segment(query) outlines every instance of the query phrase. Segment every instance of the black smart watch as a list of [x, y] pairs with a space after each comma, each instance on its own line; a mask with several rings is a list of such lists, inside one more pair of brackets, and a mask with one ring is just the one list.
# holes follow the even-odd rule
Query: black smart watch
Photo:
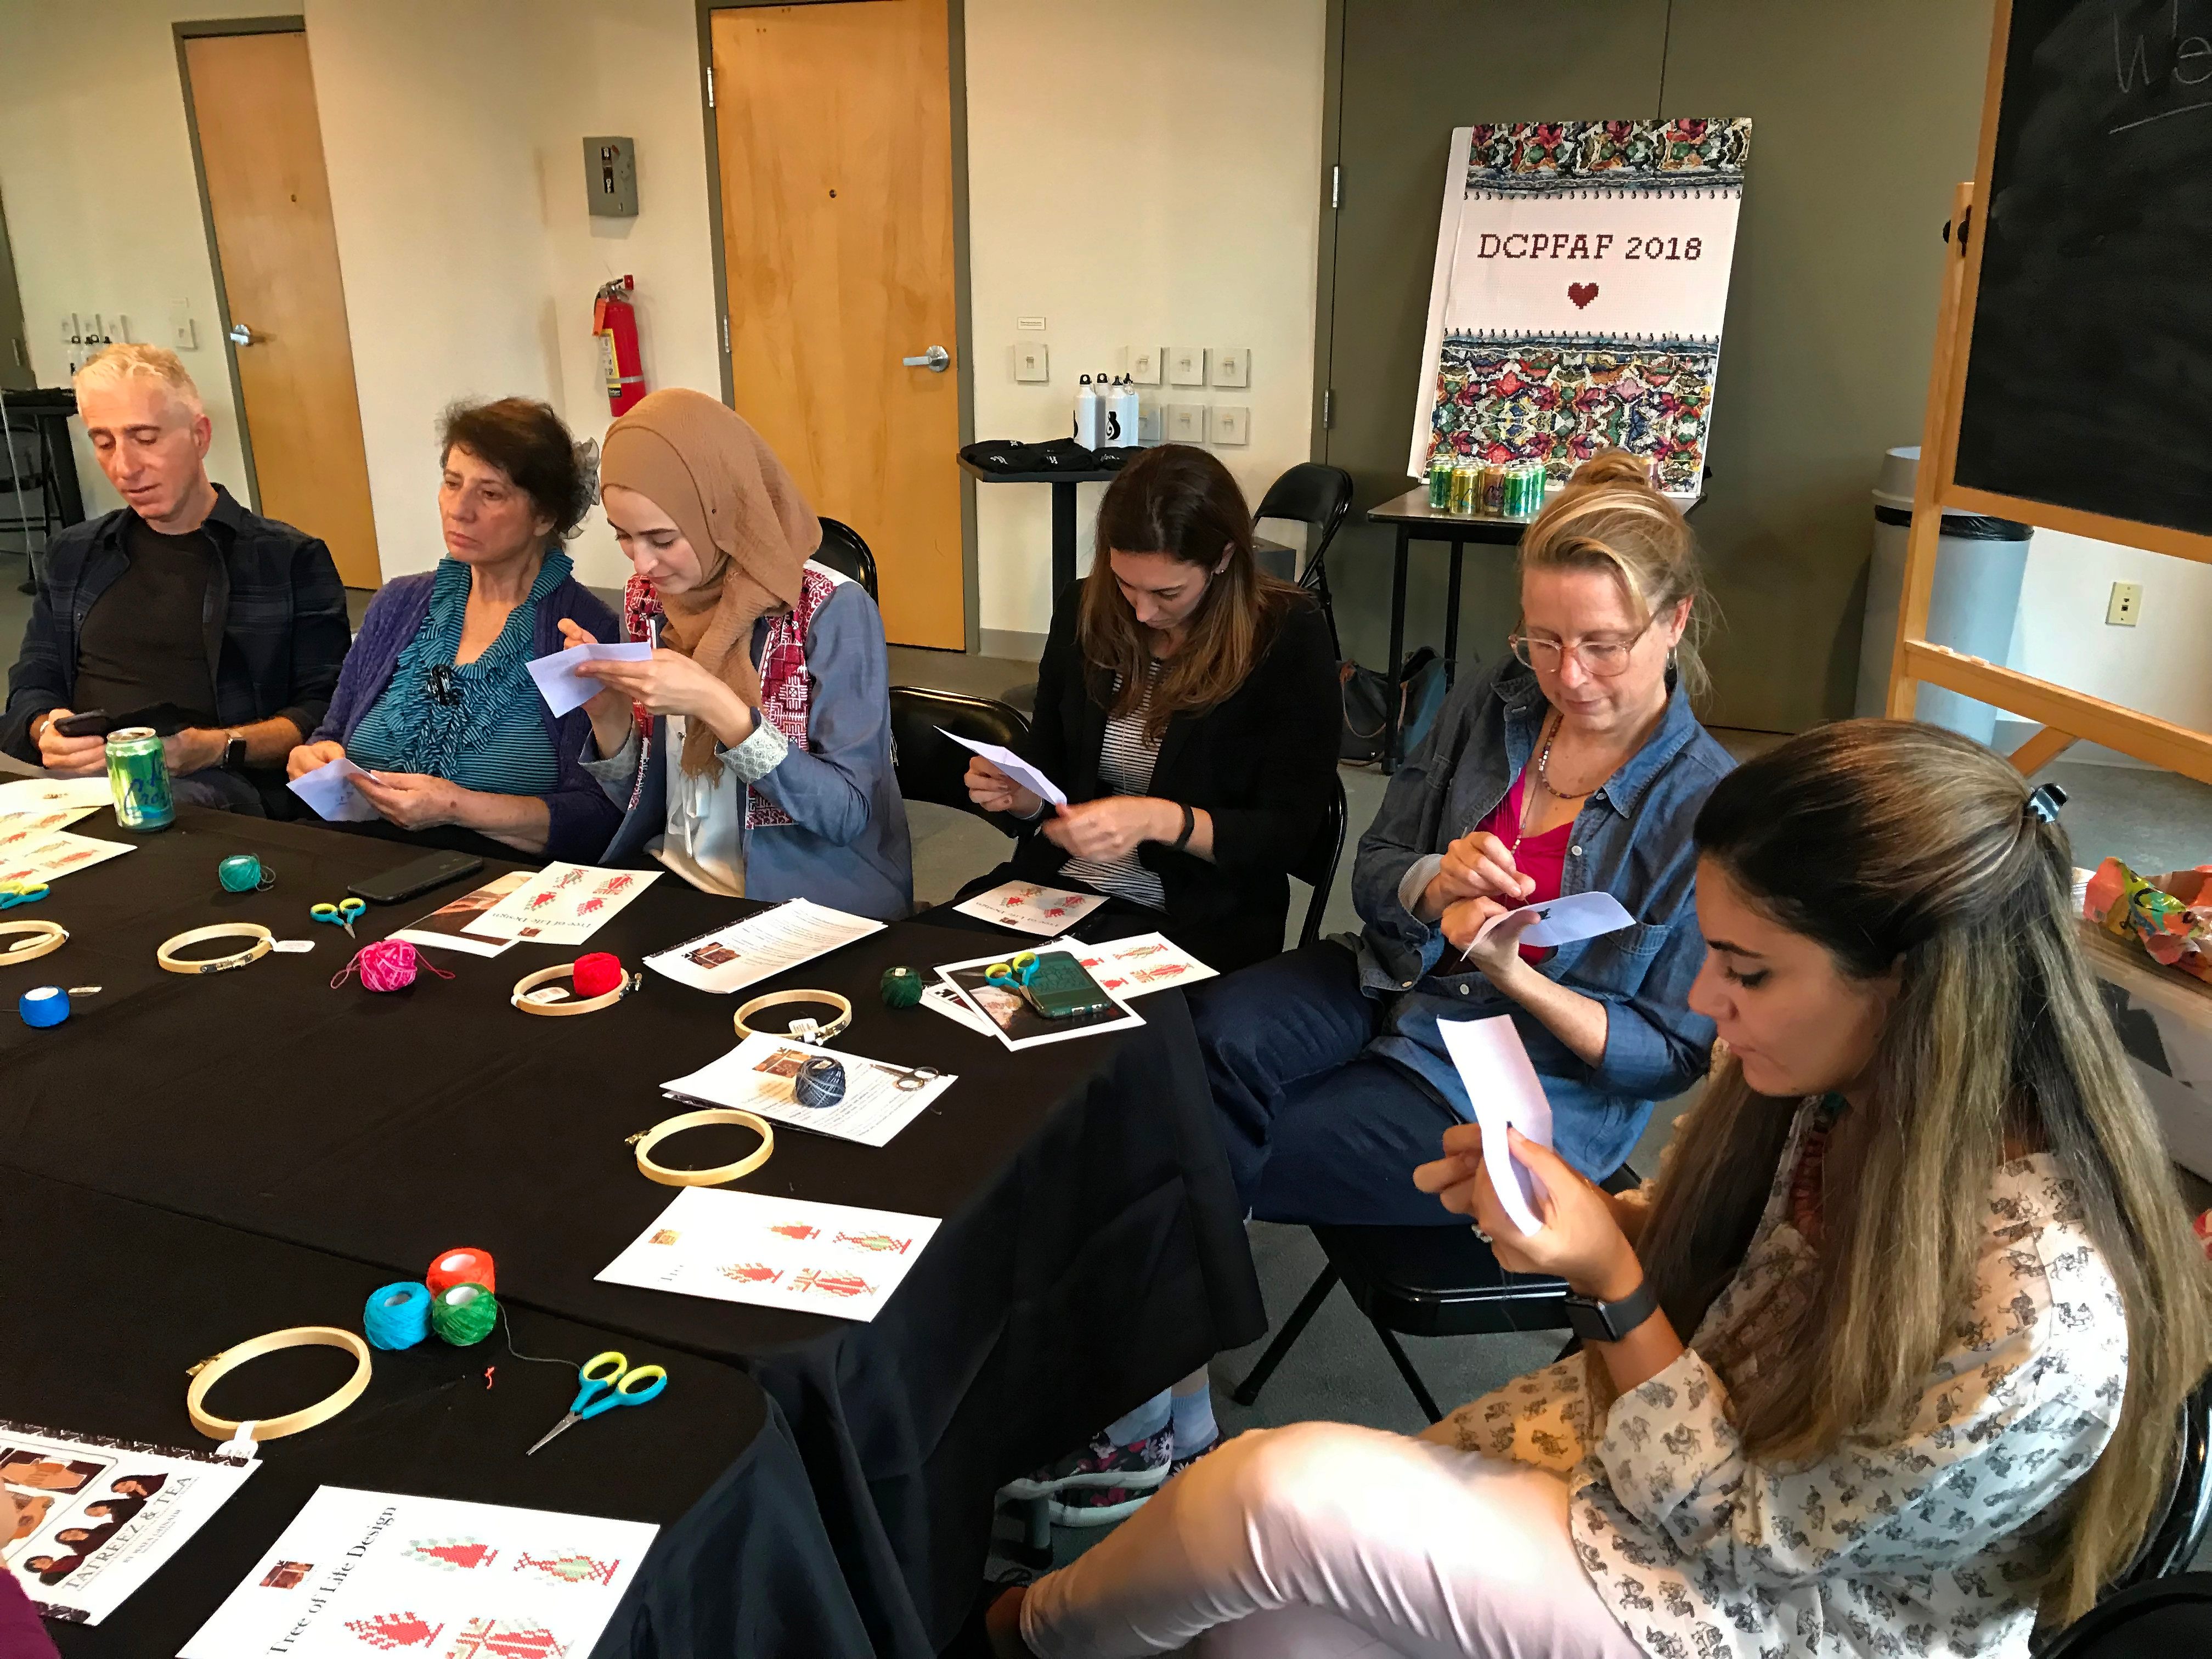
[[246, 738], [235, 729], [227, 733], [222, 763], [227, 769], [235, 770], [242, 769], [246, 763], [248, 745]]
[[1583, 1341], [1620, 1341], [1645, 1322], [1659, 1309], [1658, 1295], [1647, 1278], [1627, 1297], [1608, 1303], [1571, 1293], [1565, 1296], [1565, 1305], [1570, 1326]]

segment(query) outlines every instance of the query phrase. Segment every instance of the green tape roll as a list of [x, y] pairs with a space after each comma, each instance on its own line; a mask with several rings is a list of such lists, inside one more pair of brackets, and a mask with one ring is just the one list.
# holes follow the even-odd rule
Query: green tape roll
[[880, 982], [880, 998], [885, 1006], [893, 1008], [907, 1008], [918, 1006], [921, 1000], [923, 987], [920, 977], [910, 967], [896, 966], [885, 970]]
[[466, 1283], [449, 1287], [433, 1300], [430, 1311], [431, 1328], [441, 1339], [455, 1346], [470, 1346], [485, 1339], [492, 1331], [498, 1319], [498, 1305], [495, 1295], [479, 1284]]

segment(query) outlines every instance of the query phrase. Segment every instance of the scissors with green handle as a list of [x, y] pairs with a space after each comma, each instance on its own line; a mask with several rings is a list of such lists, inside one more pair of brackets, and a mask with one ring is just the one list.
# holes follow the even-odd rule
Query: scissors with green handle
[[354, 921], [365, 912], [367, 906], [365, 902], [356, 897], [349, 897], [338, 902], [319, 902], [310, 905], [310, 914], [313, 921], [343, 927], [350, 938], [356, 938]]
[[[608, 1350], [594, 1356], [578, 1369], [581, 1384], [566, 1416], [525, 1454], [531, 1455], [572, 1425], [601, 1414], [617, 1407], [644, 1405], [658, 1396], [667, 1387], [668, 1376], [664, 1368], [656, 1364], [630, 1370], [625, 1355]], [[612, 1369], [595, 1369], [610, 1364]]]
[[43, 899], [51, 890], [49, 884], [42, 882], [12, 880], [0, 883], [0, 910]]

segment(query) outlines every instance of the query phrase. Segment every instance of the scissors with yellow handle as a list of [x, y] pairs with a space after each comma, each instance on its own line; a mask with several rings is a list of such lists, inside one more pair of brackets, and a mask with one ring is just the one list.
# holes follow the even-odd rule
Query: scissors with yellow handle
[[51, 890], [49, 884], [42, 882], [12, 880], [0, 883], [0, 910], [43, 899]]
[[617, 1407], [644, 1405], [658, 1396], [666, 1387], [669, 1376], [663, 1367], [653, 1364], [631, 1370], [623, 1353], [608, 1350], [594, 1356], [579, 1368], [580, 1386], [566, 1416], [525, 1454], [531, 1455], [572, 1425], [601, 1414]]
[[312, 921], [343, 927], [350, 938], [356, 938], [353, 922], [366, 911], [366, 902], [356, 897], [349, 897], [338, 902], [318, 902], [311, 905], [310, 913]]

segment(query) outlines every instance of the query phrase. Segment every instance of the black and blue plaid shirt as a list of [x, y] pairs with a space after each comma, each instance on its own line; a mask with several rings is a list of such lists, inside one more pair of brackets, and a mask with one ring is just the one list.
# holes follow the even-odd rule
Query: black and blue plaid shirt
[[[305, 739], [325, 718], [350, 639], [344, 591], [326, 544], [288, 525], [250, 513], [218, 484], [216, 504], [204, 526], [217, 553], [201, 616], [217, 721], [225, 728], [281, 716], [293, 720]], [[0, 720], [0, 749], [28, 761], [39, 759], [29, 725], [51, 708], [72, 708], [83, 624], [95, 602], [129, 567], [124, 535], [134, 515], [127, 507], [58, 533], [40, 561], [42, 582], [9, 684], [5, 718]]]

